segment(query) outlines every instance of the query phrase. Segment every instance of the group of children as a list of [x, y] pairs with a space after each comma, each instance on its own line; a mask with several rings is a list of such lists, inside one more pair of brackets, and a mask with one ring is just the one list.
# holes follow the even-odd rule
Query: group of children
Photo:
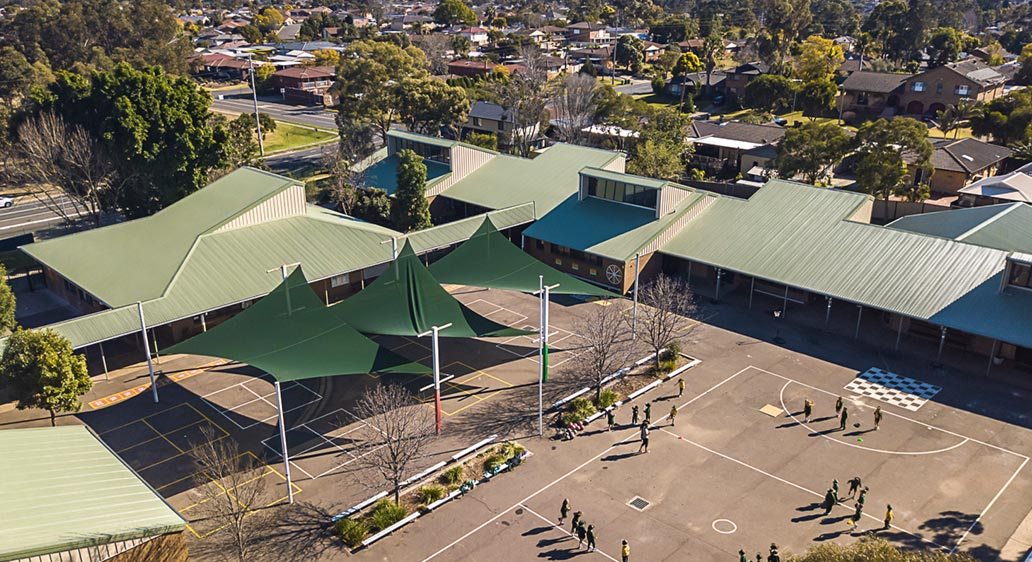
[[[848, 417], [848, 408], [844, 406], [842, 397], [838, 395], [835, 405], [835, 412], [840, 422], [839, 430], [844, 431], [846, 428]], [[809, 423], [813, 414], [814, 406], [814, 402], [808, 398], [804, 399], [803, 413], [804, 423]], [[873, 430], [878, 431], [883, 415], [881, 408], [877, 406], [873, 414], [874, 422]]]
[[[869, 490], [869, 487], [863, 486], [860, 476], [855, 476], [847, 482], [849, 486], [849, 499], [857, 498], [854, 513], [847, 522], [850, 526], [857, 527], [861, 518]], [[825, 509], [825, 515], [829, 514], [834, 506], [843, 501], [839, 496], [839, 483], [837, 479], [834, 479], [831, 487], [827, 491], [822, 505]], [[886, 530], [890, 528], [894, 515], [891, 504], [887, 504], [882, 530]]]

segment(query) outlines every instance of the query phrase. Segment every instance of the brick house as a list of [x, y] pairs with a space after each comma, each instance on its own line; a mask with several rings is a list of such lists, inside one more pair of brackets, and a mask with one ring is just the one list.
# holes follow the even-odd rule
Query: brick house
[[328, 105], [332, 104], [328, 93], [335, 80], [335, 73], [333, 67], [295, 67], [283, 69], [272, 74], [273, 85], [280, 93], [285, 101], [313, 105], [323, 104]]
[[448, 73], [457, 76], [481, 76], [489, 74], [498, 66], [486, 59], [482, 59], [477, 61], [465, 59], [461, 59], [452, 61], [448, 63]]
[[959, 190], [975, 181], [992, 176], [997, 172], [1000, 163], [1014, 153], [1011, 149], [971, 138], [963, 139], [936, 139], [932, 141], [934, 148], [931, 161], [933, 172], [929, 182], [929, 187], [933, 192], [950, 195], [957, 195]]
[[726, 79], [725, 77], [724, 87], [727, 94], [737, 97], [744, 95], [746, 85], [754, 79], [761, 75], [769, 72], [769, 65], [761, 62], [746, 63], [725, 71]]
[[572, 42], [593, 44], [597, 45], [609, 42], [611, 38], [609, 31], [603, 25], [586, 22], [579, 22], [570, 25], [565, 28], [567, 41]]
[[906, 81], [914, 76], [909, 74], [884, 73], [863, 71], [850, 73], [841, 85], [838, 107], [843, 114], [847, 112], [870, 115], [878, 115], [890, 117], [896, 113], [898, 107], [905, 88]]
[[912, 115], [934, 115], [951, 105], [955, 105], [962, 99], [971, 99], [983, 102], [987, 102], [1003, 95], [1006, 77], [1001, 74], [978, 59], [968, 59], [931, 69], [907, 79], [900, 103], [901, 113]]

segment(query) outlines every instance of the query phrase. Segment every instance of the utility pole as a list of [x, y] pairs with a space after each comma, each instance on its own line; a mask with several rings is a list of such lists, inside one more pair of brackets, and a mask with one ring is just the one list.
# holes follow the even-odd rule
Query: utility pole
[[252, 90], [252, 95], [254, 107], [254, 112], [256, 123], [260, 155], [264, 157], [264, 145], [261, 128], [257, 101], [256, 84], [254, 75], [253, 54], [249, 52], [248, 54], [249, 64], [249, 72]]

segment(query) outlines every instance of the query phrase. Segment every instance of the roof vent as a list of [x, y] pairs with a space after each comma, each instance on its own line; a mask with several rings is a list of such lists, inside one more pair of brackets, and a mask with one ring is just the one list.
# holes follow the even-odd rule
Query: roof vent
[[962, 158], [969, 161], [974, 162], [974, 158], [968, 155], [964, 154], [965, 155], [961, 155]]

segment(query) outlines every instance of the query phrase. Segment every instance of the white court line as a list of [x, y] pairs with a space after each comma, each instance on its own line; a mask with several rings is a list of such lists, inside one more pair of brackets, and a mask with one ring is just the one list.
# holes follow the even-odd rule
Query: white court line
[[[518, 507], [528, 501], [579, 471], [588, 465], [610, 452], [618, 446], [637, 441], [638, 428], [634, 428], [625, 433], [631, 437], [622, 439], [606, 449], [528, 496], [507, 509], [499, 513], [426, 558], [422, 562], [426, 562], [438, 556]], [[678, 409], [684, 408], [749, 369], [746, 367], [716, 384], [697, 396], [688, 401]], [[657, 418], [657, 422], [661, 421], [668, 416]]]
[[972, 530], [995, 503], [1002, 495], [1018, 474], [1025, 466], [1030, 459], [1026, 458], [1010, 478], [992, 499], [989, 503], [961, 536], [953, 547], [948, 554], [953, 554]]
[[[709, 448], [693, 441], [685, 437], [672, 432], [664, 428], [657, 428], [662, 432], [677, 438], [696, 447], [761, 474], [810, 494], [819, 498], [823, 498], [823, 494], [821, 494], [753, 466], [749, 464]], [[946, 547], [940, 545], [932, 541], [919, 536], [892, 524], [890, 527], [933, 545], [946, 551]], [[868, 513], [864, 513], [861, 515], [875, 521], [881, 521], [880, 519]], [[848, 511], [852, 511], [848, 507], [841, 503], [837, 503], [835, 507], [842, 507]]]
[[965, 437], [959, 442], [947, 447], [937, 450], [908, 452], [906, 451], [893, 451], [880, 449], [858, 445], [834, 438], [812, 427], [807, 423], [800, 421], [790, 410], [784, 401], [784, 391], [793, 382], [786, 382], [779, 393], [779, 399], [782, 407], [790, 419], [794, 421], [800, 426], [812, 431], [816, 435], [836, 443], [847, 446], [870, 452], [885, 454], [906, 455], [916, 456], [943, 453], [959, 447], [969, 442], [971, 440]]
[[[575, 538], [573, 534], [567, 531], [562, 527], [536, 512], [527, 506], [521, 504], [520, 506], [533, 515], [546, 522], [554, 525], [554, 528], [560, 531], [564, 534], [572, 538]], [[602, 556], [614, 562], [617, 562], [617, 560], [599, 549], [596, 548], [594, 551], [584, 551], [587, 553], [593, 552]], [[579, 549], [577, 554], [580, 554]]]
[[[885, 414], [946, 433], [956, 437], [968, 439], [969, 441], [983, 445], [1000, 451], [1005, 452], [1026, 460], [1030, 460], [1028, 456], [970, 437], [920, 421], [895, 413], [889, 410], [882, 410]], [[762, 368], [751, 365], [748, 367], [771, 375], [786, 381], [792, 382], [826, 394], [830, 396], [839, 396], [839, 394], [831, 392], [825, 390], [787, 377], [767, 370]]]

